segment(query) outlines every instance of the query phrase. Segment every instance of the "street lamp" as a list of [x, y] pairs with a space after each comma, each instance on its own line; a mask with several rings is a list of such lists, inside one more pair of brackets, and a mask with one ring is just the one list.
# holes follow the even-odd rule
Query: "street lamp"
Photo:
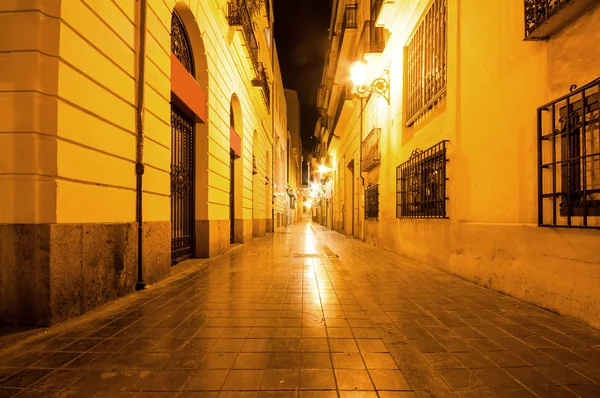
[[333, 170], [333, 169], [328, 167], [324, 165], [319, 165], [318, 168], [319, 173], [321, 174], [325, 174]]
[[[383, 97], [387, 101], [388, 107], [390, 104], [390, 91], [389, 68], [384, 69], [382, 76], [373, 80], [368, 86], [365, 82], [367, 75], [367, 63], [364, 59], [360, 59], [352, 63], [350, 70], [350, 76], [360, 99], [360, 129], [359, 140], [359, 165], [358, 167], [360, 179], [364, 188], [365, 182], [363, 175], [362, 158], [363, 123], [364, 103], [364, 98], [366, 94], [376, 93]], [[364, 234], [364, 225], [362, 229], [362, 234]], [[360, 200], [359, 202], [359, 210], [360, 208]]]
[[356, 88], [357, 93], [362, 97], [364, 95], [368, 93], [376, 93], [384, 97], [390, 106], [390, 93], [389, 70], [386, 68], [383, 73], [383, 76], [375, 79], [367, 86], [365, 83], [367, 72], [367, 62], [361, 59], [354, 62], [351, 66], [350, 73], [352, 81]]

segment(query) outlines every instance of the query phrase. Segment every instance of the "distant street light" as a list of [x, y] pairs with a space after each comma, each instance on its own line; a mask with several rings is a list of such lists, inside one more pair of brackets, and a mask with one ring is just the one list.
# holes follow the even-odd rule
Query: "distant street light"
[[318, 167], [318, 171], [320, 174], [324, 174], [329, 172], [332, 171], [332, 168], [330, 168], [324, 165], [319, 165]]

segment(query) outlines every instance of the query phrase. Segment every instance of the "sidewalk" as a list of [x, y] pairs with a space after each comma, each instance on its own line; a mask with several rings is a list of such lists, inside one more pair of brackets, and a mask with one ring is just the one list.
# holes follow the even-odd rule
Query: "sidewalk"
[[600, 397], [600, 333], [550, 313], [481, 288], [425, 266], [412, 264], [393, 254], [308, 223], [301, 223], [253, 242], [156, 287], [132, 295], [11, 348], [0, 352], [0, 397], [316, 397], [576, 397]]

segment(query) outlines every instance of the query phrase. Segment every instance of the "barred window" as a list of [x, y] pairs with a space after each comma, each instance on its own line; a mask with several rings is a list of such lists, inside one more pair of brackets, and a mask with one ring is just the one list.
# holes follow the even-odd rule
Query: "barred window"
[[424, 151], [417, 149], [411, 154], [410, 159], [397, 167], [397, 218], [446, 218], [446, 161], [446, 141], [443, 141]]
[[446, 93], [447, 79], [446, 75], [447, 53], [447, 35], [446, 31], [447, 11], [446, 0], [434, 0], [407, 46], [406, 90], [407, 94], [406, 105], [406, 126], [410, 126], [425, 112], [435, 105]]
[[379, 184], [371, 184], [365, 190], [365, 219], [374, 219], [372, 218], [378, 219], [379, 211]]
[[582, 228], [600, 228], [600, 108], [599, 104], [600, 78], [578, 89], [574, 86], [572, 92], [538, 109], [538, 130], [539, 204], [538, 225], [543, 226], [577, 227]]

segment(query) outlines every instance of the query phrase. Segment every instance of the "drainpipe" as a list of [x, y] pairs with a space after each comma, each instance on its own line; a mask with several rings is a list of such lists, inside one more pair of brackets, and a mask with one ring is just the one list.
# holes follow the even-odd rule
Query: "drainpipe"
[[[361, 105], [360, 118], [360, 132], [358, 145], [359, 159], [359, 175], [362, 181], [362, 192], [364, 195], [364, 188], [365, 182], [362, 170], [362, 150], [363, 128], [364, 99], [361, 95], [360, 100]], [[358, 208], [359, 224], [363, 223], [362, 224], [361, 233], [362, 237], [359, 238], [364, 241], [364, 232], [365, 225], [364, 218], [361, 218], [360, 211], [360, 198], [359, 196], [358, 204]]]
[[273, 142], [272, 147], [272, 182], [271, 180], [272, 188], [272, 196], [270, 199], [272, 202], [272, 232], [275, 233], [274, 201], [275, 161], [275, 115], [274, 108], [275, 110], [276, 90], [275, 92], [276, 86], [275, 59], [275, 38], [274, 31], [275, 33], [274, 24], [274, 4], [275, 0], [270, 2], [271, 6], [271, 21], [269, 21], [271, 24], [271, 33], [272, 37], [271, 44], [271, 59], [272, 63], [273, 85], [273, 89], [271, 105], [272, 127], [272, 138]]
[[146, 22], [147, 0], [139, 0], [139, 13], [140, 17], [139, 30], [139, 42], [137, 84], [136, 119], [136, 180], [136, 221], [138, 225], [138, 242], [137, 277], [136, 290], [141, 290], [145, 288], [146, 284], [143, 274], [143, 216], [142, 205], [143, 193], [142, 186], [144, 170], [145, 169], [143, 156], [144, 142], [144, 121], [143, 117], [144, 107], [145, 64], [146, 50]]

